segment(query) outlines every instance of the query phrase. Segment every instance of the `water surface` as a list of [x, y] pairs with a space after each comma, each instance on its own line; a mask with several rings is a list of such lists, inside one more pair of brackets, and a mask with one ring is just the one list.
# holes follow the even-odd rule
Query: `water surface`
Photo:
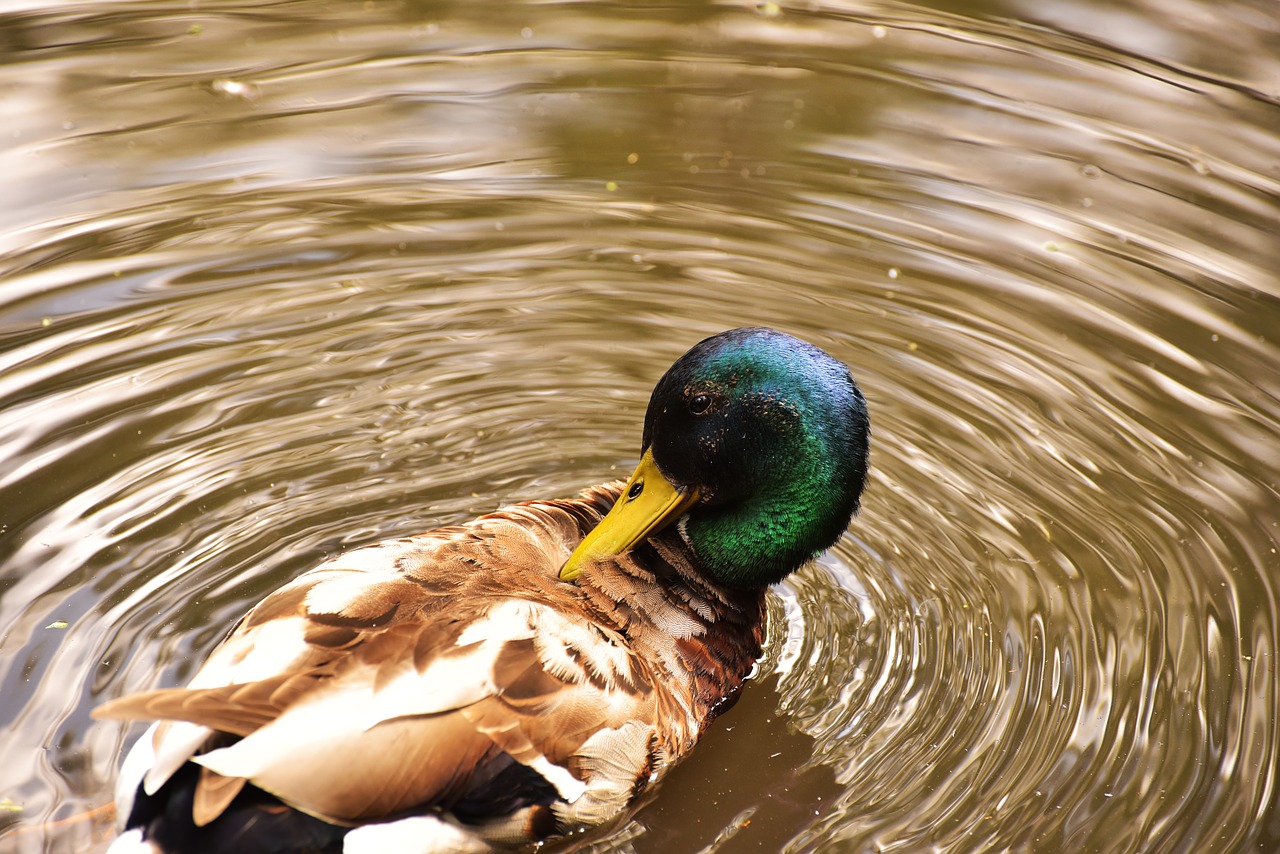
[[102, 3], [0, 3], [0, 494], [0, 851], [99, 851], [120, 752], [141, 729], [88, 718], [93, 705], [122, 693], [183, 682], [241, 613], [272, 588], [340, 549], [467, 518], [515, 499], [569, 495], [632, 467], [649, 390], [672, 360], [698, 339], [733, 325], [771, 324], [817, 343], [851, 365], [873, 407], [874, 470], [861, 515], [835, 550], [776, 589], [767, 655], [743, 700], [638, 814], [589, 848], [603, 852], [798, 851], [1268, 851], [1280, 847], [1277, 806], [1280, 418], [1280, 20], [1268, 4], [1175, 0], [1111, 2], [594, 4], [323, 2]]

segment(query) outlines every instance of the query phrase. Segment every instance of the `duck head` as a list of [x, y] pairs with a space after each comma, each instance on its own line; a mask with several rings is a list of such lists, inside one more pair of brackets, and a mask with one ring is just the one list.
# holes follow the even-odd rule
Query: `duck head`
[[676, 523], [700, 570], [717, 583], [735, 589], [752, 589], [774, 583], [832, 545], [844, 531], [857, 510], [866, 479], [869, 453], [869, 420], [864, 398], [846, 366], [815, 346], [767, 327], [729, 330], [702, 341], [673, 364], [654, 389], [645, 418], [641, 461], [612, 510], [575, 550], [559, 573], [562, 580], [572, 580], [591, 561], [622, 553], [669, 524]]

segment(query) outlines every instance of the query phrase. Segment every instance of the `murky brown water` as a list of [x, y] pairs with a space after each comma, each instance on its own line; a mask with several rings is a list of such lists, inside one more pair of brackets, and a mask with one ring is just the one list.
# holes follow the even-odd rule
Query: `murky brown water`
[[631, 467], [650, 385], [686, 346], [729, 325], [772, 324], [820, 344], [853, 366], [874, 409], [875, 469], [862, 515], [836, 551], [777, 590], [768, 656], [744, 700], [633, 821], [596, 846], [599, 851], [1268, 851], [1280, 849], [1278, 633], [1280, 562], [1280, 13], [1269, 0], [618, 5], [373, 2], [13, 2], [0, 9], [0, 468], [0, 851], [98, 851], [88, 810], [107, 803], [121, 748], [139, 731], [87, 717], [103, 698], [184, 680], [240, 613], [267, 591], [334, 550], [467, 517], [514, 499], [565, 495]]

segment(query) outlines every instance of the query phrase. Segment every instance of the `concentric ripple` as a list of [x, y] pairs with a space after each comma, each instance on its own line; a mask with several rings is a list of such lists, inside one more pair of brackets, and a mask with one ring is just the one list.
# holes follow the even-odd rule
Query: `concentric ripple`
[[647, 394], [668, 363], [701, 337], [734, 325], [772, 324], [821, 345], [851, 365], [873, 408], [873, 474], [861, 514], [836, 549], [776, 588], [766, 657], [740, 702], [634, 817], [578, 851], [1247, 852], [1280, 848], [1278, 631], [1280, 366], [1280, 133], [1274, 27], [1241, 6], [1184, 0], [1101, 4], [986, 2], [947, 12], [912, 3], [611, 5], [252, 2], [130, 4], [109, 1], [0, 11], [6, 144], [0, 155], [0, 418], [0, 725], [0, 851], [101, 851], [119, 753], [137, 731], [88, 717], [102, 699], [187, 679], [238, 616], [269, 590], [336, 550], [467, 518], [513, 499], [566, 495], [624, 472], [635, 460]]

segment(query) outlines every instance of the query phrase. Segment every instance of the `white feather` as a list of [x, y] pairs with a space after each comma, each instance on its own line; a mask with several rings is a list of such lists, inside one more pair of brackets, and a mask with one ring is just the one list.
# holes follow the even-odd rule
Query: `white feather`
[[117, 823], [121, 828], [132, 811], [136, 793], [144, 778], [155, 765], [155, 755], [153, 747], [153, 736], [159, 724], [153, 724], [132, 747], [127, 754], [116, 782], [115, 797]]
[[366, 825], [353, 829], [344, 838], [343, 854], [386, 854], [391, 851], [397, 854], [480, 854], [493, 849], [470, 832], [432, 816], [419, 816], [391, 822]]
[[152, 842], [143, 839], [141, 830], [135, 829], [118, 836], [105, 854], [163, 854], [162, 850]]
[[271, 678], [294, 669], [295, 662], [305, 659], [311, 652], [305, 641], [306, 620], [300, 616], [270, 620], [257, 626], [240, 636], [234, 636], [215, 651], [189, 684], [189, 688], [211, 688], [234, 684], [246, 684]]
[[[328, 565], [322, 569], [307, 573], [306, 578], [314, 578], [315, 574], [324, 573], [332, 576], [322, 580], [309, 590], [305, 598], [305, 606], [310, 613], [321, 614], [341, 614], [365, 595], [369, 589], [388, 582], [400, 581], [403, 577], [391, 567], [385, 566], [367, 568], [362, 570], [351, 567], [346, 560], [340, 566]], [[360, 551], [375, 551], [372, 549], [364, 549]]]
[[552, 763], [544, 757], [540, 756], [527, 764], [555, 787], [560, 796], [570, 803], [577, 801], [586, 789], [587, 785], [573, 776], [566, 768]]
[[143, 780], [146, 793], [152, 795], [183, 765], [211, 734], [212, 730], [207, 727], [188, 722], [173, 721], [154, 724], [131, 751], [125, 766], [145, 743], [150, 761]]
[[197, 763], [225, 776], [247, 778], [264, 785], [266, 775], [275, 776], [283, 772], [293, 777], [302, 766], [329, 765], [336, 754], [325, 745], [359, 744], [372, 693], [366, 685], [353, 689], [327, 691], [316, 699], [293, 706], [278, 718], [231, 745], [191, 759]]

